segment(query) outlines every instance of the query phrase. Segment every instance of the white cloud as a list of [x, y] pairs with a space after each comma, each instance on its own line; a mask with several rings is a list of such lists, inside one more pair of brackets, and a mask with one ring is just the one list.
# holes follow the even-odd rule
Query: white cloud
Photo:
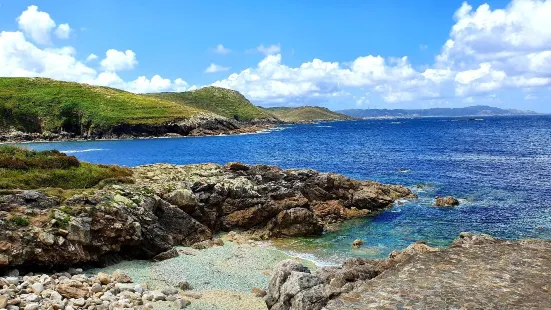
[[92, 53], [93, 54], [91, 54], [87, 57], [86, 62], [88, 62], [93, 61], [98, 59], [98, 56]]
[[255, 50], [265, 55], [272, 55], [280, 53], [281, 50], [280, 45], [280, 44], [275, 45], [265, 46], [261, 44], [261, 45], [256, 48]]
[[32, 38], [36, 43], [45, 45], [51, 43], [50, 32], [55, 28], [56, 24], [53, 20], [48, 13], [39, 11], [37, 6], [31, 4], [17, 19], [19, 27], [24, 33]]
[[55, 31], [55, 35], [60, 39], [68, 39], [71, 31], [73, 31], [72, 30], [69, 25], [70, 24], [64, 23], [66, 24], [60, 24]]
[[222, 55], [226, 55], [230, 53], [231, 51], [231, 50], [225, 47], [221, 44], [218, 44], [213, 50], [214, 52]]
[[[108, 86], [135, 92], [182, 91], [189, 89], [197, 89], [195, 85], [191, 86], [185, 81], [180, 78], [171, 81], [156, 74], [151, 78], [142, 76], [130, 81], [125, 81], [116, 74], [115, 70], [131, 69], [137, 63], [136, 56], [132, 51], [121, 52], [114, 50], [107, 51], [106, 57], [102, 62], [102, 67], [105, 71], [99, 72], [75, 58], [77, 51], [71, 46], [40, 48], [28, 40], [27, 36], [37, 43], [50, 43], [50, 33], [55, 27], [55, 22], [45, 23], [47, 19], [51, 20], [48, 13], [38, 11], [38, 7], [30, 6], [18, 19], [19, 25], [23, 32], [17, 31], [0, 31], [0, 76], [11, 77], [46, 77], [61, 80]], [[91, 54], [87, 57], [86, 62], [99, 59], [95, 54]], [[47, 27], [37, 27], [42, 24], [50, 25]], [[50, 29], [44, 32], [38, 30]], [[34, 20], [39, 22], [33, 24]]]
[[102, 69], [108, 71], [116, 71], [129, 70], [134, 68], [137, 63], [136, 54], [131, 50], [127, 50], [124, 52], [113, 49], [109, 49], [106, 53], [106, 57], [100, 62]]
[[205, 69], [204, 73], [213, 73], [222, 72], [230, 70], [230, 67], [226, 67], [212, 63]]

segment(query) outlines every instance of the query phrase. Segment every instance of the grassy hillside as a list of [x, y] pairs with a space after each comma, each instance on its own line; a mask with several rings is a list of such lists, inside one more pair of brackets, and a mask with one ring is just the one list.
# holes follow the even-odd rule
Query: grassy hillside
[[211, 86], [192, 91], [184, 92], [173, 92], [150, 94], [148, 96], [172, 101], [178, 103], [195, 107], [201, 109], [207, 110], [222, 116], [239, 120], [268, 119], [274, 118], [272, 114], [254, 105], [240, 93], [233, 90]]
[[116, 181], [125, 181], [133, 174], [128, 168], [113, 166], [97, 165], [81, 162], [74, 156], [68, 156], [57, 151], [36, 151], [28, 150], [11, 146], [0, 146], [0, 189], [25, 189], [48, 188], [77, 189], [89, 188], [97, 185], [101, 182]]
[[139, 95], [116, 89], [69, 82], [65, 82], [42, 78], [0, 78], [0, 128], [14, 127], [19, 130], [29, 132], [58, 131], [62, 130], [79, 134], [92, 129], [100, 129], [119, 124], [159, 124], [171, 120], [185, 118], [204, 111], [191, 107], [147, 96]]
[[303, 107], [290, 108], [288, 107], [281, 107], [267, 108], [266, 110], [273, 114], [278, 118], [284, 121], [293, 122], [308, 121], [331, 120], [349, 120], [353, 118], [343, 114], [338, 113], [322, 107], [305, 106]]

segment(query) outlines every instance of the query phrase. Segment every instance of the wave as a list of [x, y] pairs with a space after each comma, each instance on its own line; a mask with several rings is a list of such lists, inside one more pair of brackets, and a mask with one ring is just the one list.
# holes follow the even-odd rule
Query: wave
[[108, 149], [85, 149], [83, 150], [60, 150], [60, 152], [67, 154], [80, 153], [89, 152], [100, 151], [104, 151]]
[[314, 127], [323, 128], [331, 128], [334, 126], [326, 125], [319, 125]]
[[302, 260], [308, 261], [312, 263], [316, 266], [318, 267], [322, 267], [341, 266], [339, 265], [343, 262], [332, 262], [324, 260], [319, 259], [318, 257], [313, 254], [307, 253], [303, 253], [292, 251], [287, 250], [283, 250], [277, 249], [281, 251], [287, 255], [294, 258], [298, 258]]

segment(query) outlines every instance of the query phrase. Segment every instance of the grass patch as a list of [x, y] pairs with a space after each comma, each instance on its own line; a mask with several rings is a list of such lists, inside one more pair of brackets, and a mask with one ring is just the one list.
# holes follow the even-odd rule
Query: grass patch
[[[131, 170], [123, 167], [102, 165], [97, 165], [78, 161], [75, 157], [66, 155], [57, 151], [36, 151], [28, 150], [11, 146], [0, 146], [0, 189], [30, 189], [47, 188], [74, 189], [82, 189], [94, 187], [104, 180], [110, 180], [110, 182], [115, 182], [115, 180], [127, 180], [132, 174]], [[16, 165], [8, 165], [13, 162], [19, 163]]]
[[207, 110], [220, 115], [238, 120], [247, 121], [255, 119], [271, 119], [275, 118], [272, 114], [261, 108], [252, 104], [249, 100], [240, 93], [233, 90], [211, 86], [192, 91], [184, 92], [172, 92], [152, 94], [148, 94], [148, 96], [166, 100], [200, 109]]
[[13, 216], [11, 217], [10, 217], [9, 221], [20, 227], [29, 226], [30, 223], [29, 220], [23, 217], [17, 216]]
[[353, 119], [353, 118], [343, 114], [335, 112], [323, 107], [303, 106], [305, 107], [298, 107], [294, 108], [286, 107], [281, 107], [267, 108], [266, 110], [273, 114], [280, 119], [284, 121], [294, 122], [299, 121], [309, 121], [332, 120], [349, 120]]

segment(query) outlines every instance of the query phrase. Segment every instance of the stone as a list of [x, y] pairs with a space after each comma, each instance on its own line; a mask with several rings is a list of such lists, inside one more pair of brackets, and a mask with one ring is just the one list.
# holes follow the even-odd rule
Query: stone
[[41, 242], [46, 245], [53, 245], [55, 241], [55, 237], [53, 234], [43, 231], [39, 233], [38, 237]]
[[157, 255], [154, 257], [153, 258], [154, 261], [162, 261], [173, 258], [178, 257], [179, 255], [178, 250], [177, 252], [176, 248], [173, 248], [169, 250], [161, 253]]
[[38, 310], [40, 307], [41, 306], [37, 303], [31, 303], [27, 304], [24, 308], [24, 310]]
[[251, 289], [251, 292], [257, 297], [261, 298], [265, 297], [267, 293], [266, 292], [265, 290], [255, 287]]
[[44, 292], [44, 285], [42, 283], [38, 282], [31, 284], [31, 290], [36, 294], [40, 294], [43, 290]]
[[111, 279], [110, 275], [106, 274], [107, 273], [99, 272], [96, 277], [100, 282], [101, 284], [106, 285], [110, 283], [111, 283]]
[[181, 188], [171, 192], [167, 195], [165, 197], [167, 201], [183, 210], [184, 212], [189, 213], [193, 213], [198, 203], [197, 198], [191, 190], [183, 188]]
[[356, 248], [360, 248], [364, 243], [361, 239], [355, 239], [352, 244], [353, 247]]
[[71, 286], [66, 284], [59, 284], [56, 288], [57, 292], [66, 298], [76, 298], [74, 299], [82, 298], [86, 297], [88, 294], [88, 290], [83, 288]]
[[11, 249], [12, 245], [10, 242], [4, 241], [0, 241], [0, 251], [6, 251], [10, 249]]
[[189, 300], [185, 299], [176, 299], [174, 302], [174, 307], [177, 309], [183, 309], [190, 305], [192, 303]]
[[5, 266], [9, 265], [9, 256], [8, 256], [4, 254], [0, 254], [0, 266]]
[[180, 281], [177, 286], [180, 289], [184, 291], [187, 290], [191, 290], [192, 288], [191, 284], [187, 281]]
[[6, 307], [8, 303], [8, 298], [9, 300], [8, 296], [4, 295], [0, 295], [0, 309], [6, 308]]
[[97, 293], [103, 291], [102, 286], [100, 283], [95, 283], [91, 285], [90, 291], [93, 293]]
[[233, 171], [246, 171], [250, 169], [249, 166], [246, 165], [239, 162], [228, 162], [224, 167], [225, 169]]
[[124, 283], [128, 283], [132, 282], [132, 280], [130, 276], [120, 270], [116, 270], [116, 271], [112, 273], [112, 280], [115, 282]]
[[165, 288], [161, 290], [161, 294], [162, 293], [165, 295], [173, 295], [178, 293], [178, 290], [176, 288], [172, 287], [165, 287]]
[[435, 200], [435, 206], [440, 207], [449, 207], [456, 206], [460, 204], [459, 200], [451, 196], [442, 197], [438, 196], [437, 196]]
[[166, 300], [166, 296], [161, 292], [158, 291], [154, 291], [150, 293], [151, 297], [153, 301], [162, 301]]

